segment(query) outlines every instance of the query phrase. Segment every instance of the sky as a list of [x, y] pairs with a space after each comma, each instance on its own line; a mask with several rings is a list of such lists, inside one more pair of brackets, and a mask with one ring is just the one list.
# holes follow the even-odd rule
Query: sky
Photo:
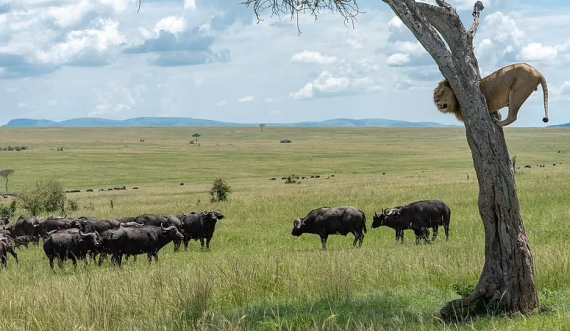
[[[442, 77], [434, 61], [382, 0], [359, 0], [360, 10], [353, 27], [344, 25], [343, 17], [333, 13], [324, 13], [316, 20], [308, 14], [299, 17], [301, 35], [289, 16], [273, 17], [266, 11], [259, 23], [251, 9], [241, 4], [242, 0], [144, 0], [138, 14], [138, 0], [0, 0], [0, 125], [16, 118], [47, 119], [57, 121], [80, 117], [119, 119], [148, 116], [177, 116], [245, 123], [283, 123], [341, 118], [378, 118], [416, 122], [425, 121], [460, 125], [453, 115], [441, 114], [433, 105], [433, 90]], [[566, 0], [486, 0], [474, 46], [483, 77], [511, 63], [527, 62], [544, 74], [549, 88], [550, 124], [570, 123], [570, 37], [568, 30], [570, 19], [570, 3]], [[518, 120], [510, 126], [543, 127], [542, 91], [539, 87], [520, 109]], [[473, 0], [448, 0], [458, 11], [468, 29], [472, 25]], [[508, 109], [502, 109], [504, 119]]]

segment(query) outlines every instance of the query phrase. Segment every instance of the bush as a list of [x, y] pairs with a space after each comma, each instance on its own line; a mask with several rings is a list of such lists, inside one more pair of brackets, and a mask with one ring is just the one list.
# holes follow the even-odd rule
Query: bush
[[72, 211], [76, 211], [79, 210], [79, 206], [77, 202], [78, 201], [72, 200], [68, 200], [68, 210]]
[[58, 211], [64, 212], [65, 208], [66, 196], [61, 182], [54, 180], [43, 180], [36, 183], [36, 187], [32, 189], [23, 192], [18, 197], [21, 203], [22, 208], [29, 211], [34, 216], [36, 216], [42, 212], [52, 213]]
[[286, 177], [286, 179], [284, 183], [287, 184], [292, 184], [297, 183], [297, 176], [293, 174], [293, 175]]
[[16, 210], [17, 204], [15, 199], [13, 199], [11, 203], [7, 205], [0, 206], [0, 218], [13, 218], [15, 214]]
[[231, 188], [223, 179], [219, 178], [217, 178], [214, 182], [210, 192], [212, 202], [221, 201], [226, 201], [228, 197], [231, 192]]

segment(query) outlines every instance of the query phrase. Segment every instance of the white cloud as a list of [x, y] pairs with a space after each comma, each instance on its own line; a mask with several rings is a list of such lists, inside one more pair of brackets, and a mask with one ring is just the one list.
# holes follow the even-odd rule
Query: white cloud
[[85, 16], [94, 10], [94, 8], [89, 1], [83, 0], [75, 4], [72, 4], [67, 7], [53, 7], [48, 9], [46, 15], [54, 19], [55, 24], [63, 28], [70, 27], [79, 23], [85, 18]]
[[253, 96], [246, 96], [237, 100], [241, 103], [246, 102], [250, 102], [254, 100], [256, 98]]
[[21, 108], [28, 107], [29, 105], [29, 104], [21, 102], [16, 105]]
[[218, 102], [217, 101], [216, 105], [219, 106], [225, 105], [227, 103], [226, 100], [222, 100]]
[[544, 46], [540, 43], [531, 43], [524, 47], [523, 47], [519, 55], [518, 54], [518, 59], [522, 61], [551, 61], [555, 59], [557, 55], [557, 48], [549, 46]]
[[319, 52], [310, 51], [304, 50], [304, 51], [296, 54], [291, 57], [291, 62], [296, 63], [324, 64], [330, 64], [336, 62], [337, 58], [334, 56], [329, 56], [323, 55]]
[[396, 16], [393, 16], [391, 20], [388, 22], [388, 26], [396, 29], [400, 29], [404, 27], [404, 25], [400, 18]]
[[298, 91], [290, 93], [289, 97], [296, 100], [309, 99], [317, 97], [323, 97], [343, 95], [356, 94], [372, 91], [380, 89], [379, 85], [375, 85], [373, 80], [368, 77], [355, 78], [343, 77], [335, 77], [330, 71], [323, 71], [318, 78], [313, 81], [308, 83]]
[[179, 17], [169, 16], [171, 17], [166, 17], [160, 20], [155, 26], [153, 30], [157, 35], [161, 31], [166, 31], [175, 34], [184, 31], [186, 27], [186, 22], [183, 17]]
[[403, 65], [410, 62], [410, 56], [407, 54], [400, 53], [396, 53], [387, 58], [387, 62], [386, 60], [387, 65], [394, 66], [398, 66]]
[[363, 47], [362, 43], [356, 39], [350, 39], [350, 38], [346, 40], [346, 43], [350, 45], [353, 49], [362, 49]]
[[195, 0], [185, 0], [184, 3], [184, 9], [190, 9], [194, 11], [196, 10], [196, 4]]

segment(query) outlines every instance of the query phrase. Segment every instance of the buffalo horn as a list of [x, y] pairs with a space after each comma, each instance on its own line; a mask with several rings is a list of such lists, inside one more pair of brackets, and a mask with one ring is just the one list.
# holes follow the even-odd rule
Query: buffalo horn
[[166, 228], [165, 229], [163, 225], [161, 222], [161, 227], [163, 231], [168, 231], [172, 229], [173, 228], [175, 228], [175, 226], [170, 226]]

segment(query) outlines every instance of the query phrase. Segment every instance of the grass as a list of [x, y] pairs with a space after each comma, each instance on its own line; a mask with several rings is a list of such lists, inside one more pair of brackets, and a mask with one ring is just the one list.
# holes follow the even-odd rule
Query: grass
[[[569, 240], [570, 156], [567, 152], [570, 133], [567, 129], [505, 129], [511, 156], [517, 155], [517, 186], [526, 228], [531, 244], [543, 313], [530, 316], [504, 316], [480, 318], [463, 323], [446, 324], [438, 318], [438, 311], [447, 301], [458, 298], [453, 285], [476, 285], [483, 265], [484, 235], [477, 208], [478, 186], [463, 128], [353, 129], [265, 128], [263, 133], [256, 128], [0, 129], [0, 145], [28, 145], [33, 150], [18, 152], [0, 152], [0, 168], [17, 170], [10, 178], [10, 191], [21, 191], [40, 179], [54, 178], [62, 181], [66, 190], [95, 188], [93, 193], [68, 194], [81, 208], [71, 216], [118, 217], [147, 213], [176, 214], [183, 211], [221, 209], [227, 218], [219, 222], [209, 253], [200, 252], [198, 242], [192, 242], [189, 251], [174, 253], [171, 244], [161, 250], [158, 264], [147, 265], [146, 258], [128, 261], [121, 271], [106, 263], [102, 268], [92, 265], [74, 272], [71, 263], [52, 273], [41, 247], [19, 250], [20, 266], [10, 258], [9, 269], [0, 271], [0, 330], [388, 330], [566, 330], [570, 324]], [[442, 230], [436, 244], [415, 246], [412, 232], [407, 232], [405, 245], [395, 245], [394, 230], [369, 228], [375, 211], [421, 199], [442, 199], [452, 208], [450, 241], [446, 242]], [[366, 212], [369, 227], [362, 248], [352, 248], [352, 236], [331, 236], [323, 253], [318, 236], [306, 234], [298, 238], [291, 236], [292, 221], [319, 206], [353, 205]], [[210, 203], [208, 192], [215, 178], [224, 178], [234, 190], [226, 203]], [[281, 178], [292, 174], [301, 176], [320, 175], [320, 179], [301, 180], [301, 184], [285, 185]], [[200, 132], [199, 146], [188, 144], [193, 133]], [[96, 192], [101, 189], [126, 185], [128, 190]], [[279, 144], [281, 139], [292, 139], [292, 144]]]

